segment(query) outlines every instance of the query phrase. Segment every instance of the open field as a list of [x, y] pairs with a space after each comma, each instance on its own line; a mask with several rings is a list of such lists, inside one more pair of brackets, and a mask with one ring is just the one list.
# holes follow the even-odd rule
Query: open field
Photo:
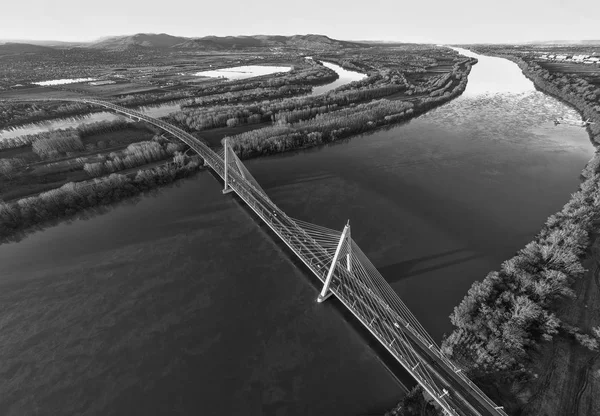
[[70, 92], [53, 87], [41, 86], [26, 86], [28, 87], [17, 88], [9, 90], [0, 91], [0, 100], [7, 99], [18, 99], [22, 100], [33, 99], [47, 99], [58, 98], [79, 97], [82, 95], [75, 92]]

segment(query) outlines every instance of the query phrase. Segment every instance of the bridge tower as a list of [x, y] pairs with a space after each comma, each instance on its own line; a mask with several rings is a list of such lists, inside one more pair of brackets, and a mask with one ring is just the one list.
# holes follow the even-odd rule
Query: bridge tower
[[352, 272], [351, 259], [351, 247], [350, 226], [349, 219], [343, 230], [338, 244], [330, 267], [322, 290], [318, 296], [317, 302], [321, 303], [328, 298], [333, 293], [329, 291], [329, 287], [333, 278], [334, 272], [337, 265], [340, 254], [345, 243], [347, 247], [346, 262], [346, 267], [348, 272]]
[[227, 194], [233, 190], [229, 185], [229, 163], [230, 165], [229, 157], [229, 147], [228, 138], [224, 138], [224, 144], [224, 188], [222, 192], [223, 194]]

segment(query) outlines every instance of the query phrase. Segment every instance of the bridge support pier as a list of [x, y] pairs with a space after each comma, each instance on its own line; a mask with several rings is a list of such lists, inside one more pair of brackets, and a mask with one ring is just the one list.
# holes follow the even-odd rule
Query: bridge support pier
[[[328, 298], [332, 294], [329, 289], [340, 254], [343, 245], [347, 240], [350, 245], [350, 227], [349, 220], [344, 228], [339, 242], [337, 247], [322, 290], [317, 298], [317, 302], [321, 303]], [[350, 254], [348, 254], [347, 261], [347, 267], [350, 272], [351, 269]]]
[[229, 177], [228, 173], [229, 167], [229, 147], [228, 138], [224, 139], [224, 188], [222, 192], [224, 194], [226, 194], [232, 191], [232, 189], [229, 185]]

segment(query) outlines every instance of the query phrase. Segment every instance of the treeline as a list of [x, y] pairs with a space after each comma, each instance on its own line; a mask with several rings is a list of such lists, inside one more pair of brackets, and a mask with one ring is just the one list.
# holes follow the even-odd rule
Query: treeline
[[14, 174], [18, 169], [20, 167], [26, 164], [25, 160], [21, 158], [4, 158], [0, 160], [0, 174], [5, 177], [9, 179], [13, 178]]
[[[429, 97], [421, 98], [416, 101], [415, 108], [415, 112], [420, 114], [432, 108], [440, 105], [460, 95], [466, 88], [468, 80], [468, 75], [472, 67], [477, 61], [475, 58], [473, 61], [465, 64], [463, 69], [456, 69], [450, 76], [447, 81], [440, 79], [436, 80], [431, 84], [434, 90], [429, 92]], [[444, 85], [438, 88], [439, 82], [446, 82]]]
[[358, 89], [370, 86], [385, 84], [390, 84], [402, 86], [407, 88], [411, 85], [400, 71], [394, 70], [381, 69], [376, 72], [370, 72], [367, 77], [360, 80], [349, 83], [336, 88], [336, 92]]
[[38, 102], [34, 103], [8, 102], [0, 103], [0, 125], [5, 128], [21, 124], [32, 123], [43, 120], [54, 118], [81, 115], [100, 110], [89, 104], [77, 103]]
[[54, 158], [58, 157], [62, 154], [67, 154], [84, 150], [84, 145], [75, 129], [71, 129], [67, 130], [49, 131], [43, 138], [39, 138], [32, 142], [32, 151], [43, 159]]
[[340, 58], [332, 56], [325, 56], [322, 58], [320, 57], [314, 58], [318, 61], [332, 62], [347, 70], [358, 72], [367, 72], [374, 69], [373, 67], [367, 63], [363, 61], [358, 60], [354, 60], [351, 58]]
[[[105, 133], [125, 129], [132, 125], [130, 121], [121, 118], [111, 121], [103, 121], [80, 125], [76, 128], [54, 130], [33, 134], [4, 139], [0, 143], [0, 149], [8, 149], [28, 146], [37, 143], [40, 148], [45, 148], [44, 153], [55, 155], [51, 150], [55, 150], [58, 154], [63, 153], [63, 142], [69, 142], [70, 138], [75, 136], [80, 139], [91, 135]], [[78, 149], [68, 150], [64, 151], [75, 151]], [[43, 144], [47, 141], [48, 145]]]
[[193, 98], [180, 106], [183, 108], [190, 108], [197, 107], [220, 104], [255, 101], [288, 97], [293, 95], [306, 94], [311, 92], [312, 88], [310, 85], [285, 85], [280, 87], [271, 87], [265, 88], [261, 87], [253, 89], [236, 91]]
[[467, 76], [472, 66], [477, 63], [477, 59], [473, 58], [468, 59], [454, 64], [450, 72], [429, 78], [427, 81], [418, 85], [411, 85], [407, 93], [408, 95], [419, 94], [427, 94], [431, 97], [435, 97], [450, 92], [451, 87], [456, 83], [463, 83], [464, 85], [459, 85], [458, 87], [460, 92], [462, 92], [466, 86]]
[[219, 81], [203, 87], [169, 92], [152, 92], [122, 96], [114, 101], [118, 104], [128, 106], [141, 105], [190, 98], [196, 100], [200, 97], [215, 96], [208, 100], [209, 104], [211, 100], [218, 102], [220, 96], [231, 93], [230, 98], [236, 97], [241, 100], [248, 100], [252, 94], [251, 90], [273, 90], [278, 92], [272, 94], [299, 94], [307, 90], [307, 86], [331, 82], [338, 78], [337, 73], [321, 65], [316, 64], [302, 63], [303, 66], [297, 67], [286, 73], [261, 77], [223, 82]]
[[450, 319], [456, 328], [443, 342], [443, 349], [446, 354], [463, 365], [475, 376], [503, 373], [502, 379], [509, 382], [516, 377], [523, 375], [534, 351], [542, 341], [548, 341], [561, 331], [575, 338], [583, 345], [594, 350], [598, 348], [599, 328], [591, 334], [584, 334], [577, 328], [562, 322], [555, 314], [557, 305], [562, 299], [575, 297], [571, 285], [585, 273], [580, 261], [589, 245], [589, 235], [593, 228], [594, 222], [600, 220], [600, 176], [598, 172], [600, 159], [598, 155], [583, 171], [587, 177], [579, 189], [559, 213], [552, 215], [536, 238], [514, 257], [502, 264], [500, 271], [490, 273], [483, 281], [474, 283], [462, 302], [455, 309]]
[[311, 146], [340, 139], [372, 129], [379, 125], [396, 122], [412, 114], [412, 104], [399, 101], [391, 101], [383, 99], [318, 115], [312, 119], [306, 120], [291, 124], [275, 125], [243, 133], [232, 137], [230, 141], [233, 148], [241, 158], [246, 158], [283, 151], [306, 146]]
[[92, 207], [110, 204], [173, 182], [178, 179], [191, 175], [200, 168], [200, 162], [195, 158], [182, 163], [175, 162], [151, 169], [138, 171], [136, 175], [129, 176], [116, 174], [101, 178], [83, 182], [65, 184], [60, 188], [45, 192], [35, 196], [25, 198], [12, 202], [0, 202], [0, 241], [7, 241], [18, 238], [20, 234], [35, 226], [39, 226], [57, 219], [71, 217], [85, 209]]
[[[306, 119], [291, 123], [284, 123], [286, 116], [280, 116], [281, 122], [271, 126], [247, 132], [231, 137], [230, 144], [241, 158], [249, 158], [267, 154], [276, 153], [298, 148], [318, 145], [375, 129], [381, 126], [397, 123], [412, 117], [444, 103], [461, 94], [466, 87], [471, 64], [477, 60], [464, 63], [462, 67], [453, 72], [454, 80], [454, 87], [440, 95], [425, 98], [418, 100], [414, 103], [382, 99], [338, 109], [316, 114], [314, 118]], [[327, 99], [333, 97], [346, 97], [355, 91], [343, 91], [339, 92], [332, 92], [322, 97], [305, 97], [309, 99]], [[296, 98], [296, 102], [305, 98]], [[290, 117], [294, 119], [299, 117]]]
[[[386, 84], [353, 90], [333, 91], [323, 95], [300, 97], [243, 105], [233, 105], [204, 108], [185, 109], [170, 116], [172, 120], [188, 129], [199, 131], [212, 128], [281, 120], [287, 121], [288, 116], [292, 122], [298, 120], [299, 115], [312, 115], [323, 114], [336, 109], [340, 106], [384, 97], [403, 90], [404, 86], [392, 84]], [[282, 113], [281, 117], [276, 115]]]
[[121, 152], [112, 152], [107, 156], [103, 156], [101, 161], [84, 164], [83, 169], [92, 177], [97, 177], [140, 166], [165, 159], [183, 150], [185, 146], [181, 143], [171, 143], [164, 140], [162, 144], [157, 140], [153, 141], [145, 141], [131, 144]]
[[[98, 121], [98, 122], [82, 124], [75, 128], [78, 135], [82, 138], [98, 134], [100, 134], [123, 130], [136, 124], [129, 120], [124, 118], [119, 118], [114, 120], [108, 121]], [[145, 122], [144, 127], [147, 127]]]

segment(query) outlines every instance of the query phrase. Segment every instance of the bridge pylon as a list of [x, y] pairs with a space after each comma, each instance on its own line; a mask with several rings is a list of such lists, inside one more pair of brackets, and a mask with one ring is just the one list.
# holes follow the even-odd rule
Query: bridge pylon
[[[233, 190], [314, 273], [321, 280], [329, 259], [333, 259], [318, 300], [323, 302], [334, 290], [341, 302], [356, 318], [415, 379], [448, 416], [508, 416], [501, 406], [497, 406], [443, 354], [415, 317], [350, 236], [350, 227], [348, 223], [342, 233], [310, 223], [290, 218], [274, 204], [243, 164], [228, 143], [224, 142], [224, 157], [193, 136], [183, 130], [168, 123], [112, 103], [92, 98], [70, 98], [66, 99], [46, 99], [42, 101], [71, 101], [98, 105], [129, 116], [135, 116], [173, 135], [199, 154], [218, 176], [224, 179], [226, 192]], [[338, 279], [334, 288], [330, 289], [335, 273]], [[332, 247], [337, 247], [333, 256]]]
[[340, 254], [345, 243], [347, 243], [348, 251], [346, 257], [347, 267], [346, 265], [348, 271], [351, 271], [351, 252], [350, 225], [348, 221], [343, 230], [338, 244], [322, 290], [318, 296], [317, 302], [321, 303], [327, 299], [332, 293], [329, 289]]
[[222, 191], [223, 194], [226, 194], [234, 190], [230, 187], [229, 182], [229, 163], [230, 165], [229, 156], [229, 151], [230, 151], [229, 147], [228, 138], [225, 138], [224, 141], [224, 187]]

